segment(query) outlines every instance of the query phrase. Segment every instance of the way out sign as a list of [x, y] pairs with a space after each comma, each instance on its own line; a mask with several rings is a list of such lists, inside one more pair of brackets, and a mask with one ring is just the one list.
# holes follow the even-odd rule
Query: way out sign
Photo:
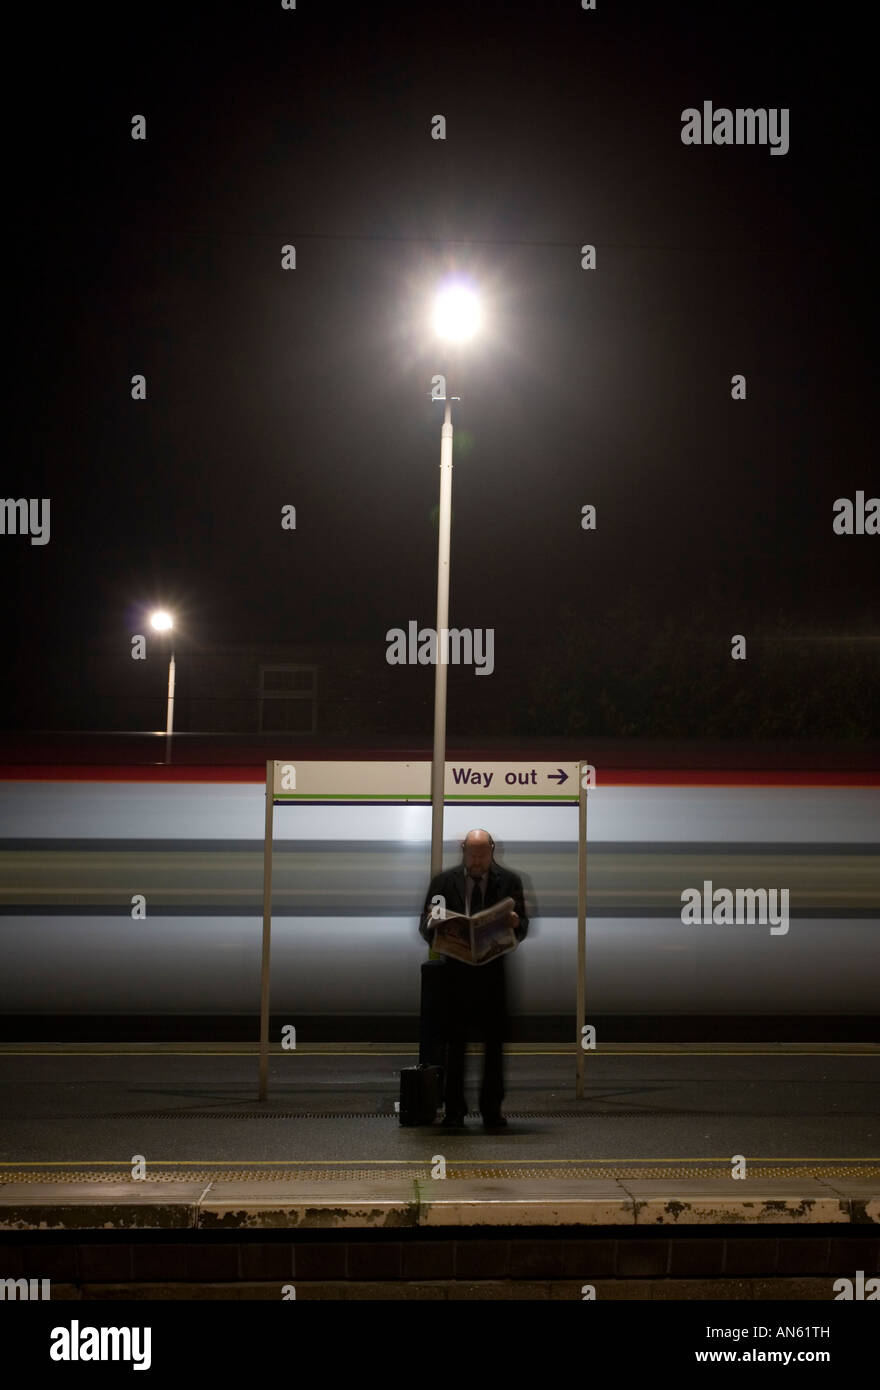
[[[273, 798], [276, 804], [370, 804], [431, 803], [431, 762], [310, 761], [288, 762], [276, 759], [273, 766]], [[577, 804], [582, 777], [577, 763], [473, 762], [445, 762], [444, 800], [449, 802]]]
[[447, 763], [445, 765], [445, 780], [444, 797], [445, 801], [500, 801], [566, 803], [577, 803], [579, 796], [579, 766], [576, 762], [563, 765], [551, 763], [476, 763]]
[[[336, 804], [365, 806], [409, 803], [431, 805], [431, 762], [276, 760], [266, 763], [266, 808], [264, 858], [263, 937], [261, 984], [260, 1067], [260, 1100], [267, 1099], [268, 1071], [273, 814], [275, 806]], [[587, 820], [587, 793], [595, 784], [595, 769], [585, 761], [559, 763], [470, 761], [445, 762], [444, 803], [577, 805], [578, 811], [577, 1094], [583, 1096], [584, 1052], [580, 1042], [584, 1031]]]

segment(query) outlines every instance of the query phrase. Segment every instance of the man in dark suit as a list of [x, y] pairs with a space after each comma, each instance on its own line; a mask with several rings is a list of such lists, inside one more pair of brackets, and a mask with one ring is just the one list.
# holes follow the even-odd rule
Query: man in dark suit
[[[443, 970], [448, 1021], [444, 1127], [462, 1128], [467, 1108], [464, 1092], [465, 1051], [468, 1040], [484, 1040], [483, 1071], [479, 1105], [486, 1129], [504, 1128], [507, 1123], [500, 1110], [504, 1095], [503, 1072], [503, 1046], [507, 1021], [504, 955], [477, 967], [444, 956]], [[486, 830], [471, 830], [462, 842], [463, 864], [432, 878], [418, 930], [430, 945], [437, 921], [432, 922], [432, 899], [441, 895], [448, 910], [471, 915], [510, 896], [516, 904], [508, 919], [519, 943], [525, 938], [528, 926], [520, 877], [494, 863], [494, 842]]]

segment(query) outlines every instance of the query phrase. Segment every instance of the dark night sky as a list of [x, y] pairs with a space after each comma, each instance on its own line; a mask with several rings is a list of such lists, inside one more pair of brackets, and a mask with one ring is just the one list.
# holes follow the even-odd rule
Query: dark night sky
[[[84, 650], [143, 629], [140, 606], [160, 600], [177, 609], [197, 642], [384, 641], [387, 627], [434, 623], [441, 406], [427, 399], [439, 358], [421, 318], [445, 267], [469, 271], [484, 289], [490, 325], [463, 365], [454, 487], [452, 623], [496, 629], [496, 668], [556, 624], [564, 604], [598, 621], [624, 595], [650, 614], [682, 614], [708, 594], [742, 631], [780, 609], [816, 635], [876, 631], [878, 538], [832, 534], [833, 499], [880, 491], [868, 430], [875, 334], [867, 298], [873, 278], [873, 128], [864, 34], [798, 6], [630, 4], [601, 0], [594, 14], [573, 1], [536, 4], [324, 4], [300, 0], [295, 12], [273, 4], [131, 8], [35, 18], [21, 42], [7, 189], [13, 193], [14, 385], [4, 495], [51, 497], [51, 543], [0, 536], [7, 653], [21, 689], [77, 685]], [[682, 145], [681, 110], [707, 99], [716, 106], [790, 108], [790, 150]], [[147, 374], [147, 402], [130, 401], [130, 376]], [[730, 401], [732, 373], [747, 374], [748, 400]], [[580, 530], [581, 506], [598, 506], [598, 532]], [[579, 247], [597, 245], [598, 269], [581, 270]], [[147, 117], [147, 141], [130, 140], [131, 115]], [[280, 247], [296, 245], [297, 270], [280, 270]], [[296, 505], [297, 531], [280, 530], [283, 504]], [[430, 138], [435, 113], [447, 117], [446, 142]]]

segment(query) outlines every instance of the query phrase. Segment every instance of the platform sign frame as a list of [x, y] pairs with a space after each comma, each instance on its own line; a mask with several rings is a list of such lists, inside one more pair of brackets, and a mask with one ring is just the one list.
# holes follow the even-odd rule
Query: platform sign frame
[[[307, 760], [267, 760], [264, 856], [263, 929], [262, 937], [259, 1100], [268, 1099], [268, 1084], [272, 861], [275, 805], [350, 805], [431, 804], [431, 761], [323, 761]], [[576, 1098], [583, 1099], [586, 946], [587, 798], [594, 770], [584, 759], [575, 762], [549, 763], [446, 761], [444, 803], [487, 805], [524, 804], [578, 805], [578, 934], [576, 1058]]]

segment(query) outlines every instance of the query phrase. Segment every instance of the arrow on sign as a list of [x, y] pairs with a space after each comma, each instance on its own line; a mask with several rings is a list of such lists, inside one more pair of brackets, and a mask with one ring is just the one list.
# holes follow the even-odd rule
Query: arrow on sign
[[564, 781], [568, 780], [568, 775], [561, 769], [559, 769], [557, 774], [548, 774], [548, 780], [557, 780], [560, 786], [561, 786]]

